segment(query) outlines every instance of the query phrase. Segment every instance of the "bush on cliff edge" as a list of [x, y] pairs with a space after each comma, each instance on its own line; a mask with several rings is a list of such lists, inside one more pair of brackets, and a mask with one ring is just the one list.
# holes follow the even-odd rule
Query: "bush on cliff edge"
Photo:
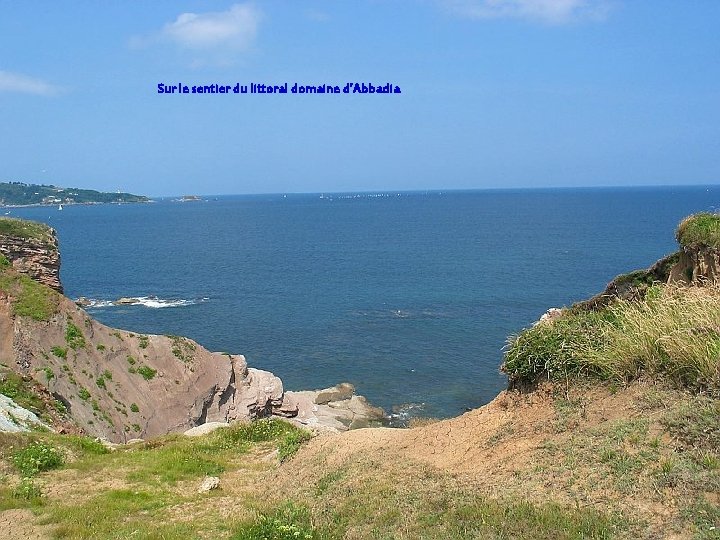
[[557, 320], [540, 323], [509, 339], [503, 366], [512, 383], [533, 382], [544, 376], [550, 379], [584, 376], [608, 380], [631, 381], [645, 374], [666, 379], [677, 385], [720, 392], [720, 287], [683, 287], [656, 285], [651, 287], [643, 301], [618, 300], [599, 311], [568, 310]]
[[720, 249], [720, 215], [704, 212], [689, 216], [681, 221], [676, 231], [676, 239], [682, 247], [703, 245], [717, 249]]

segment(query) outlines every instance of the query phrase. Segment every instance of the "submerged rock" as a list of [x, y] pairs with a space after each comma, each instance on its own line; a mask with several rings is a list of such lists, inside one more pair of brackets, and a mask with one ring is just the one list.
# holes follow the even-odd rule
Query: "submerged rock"
[[339, 401], [348, 399], [355, 393], [355, 387], [349, 383], [341, 383], [333, 387], [319, 391], [314, 401], [317, 404], [323, 405], [335, 401]]

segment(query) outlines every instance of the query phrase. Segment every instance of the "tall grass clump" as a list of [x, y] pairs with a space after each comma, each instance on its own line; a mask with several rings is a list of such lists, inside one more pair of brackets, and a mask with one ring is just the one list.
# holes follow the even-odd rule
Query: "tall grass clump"
[[570, 310], [558, 319], [533, 326], [509, 341], [503, 366], [512, 381], [533, 381], [543, 374], [551, 379], [578, 375], [625, 381], [636, 379], [644, 373], [662, 377], [674, 383], [687, 387], [720, 390], [720, 287], [681, 287], [657, 285], [650, 288], [642, 301], [617, 300], [599, 312]]
[[596, 311], [584, 310], [567, 311], [562, 317], [549, 322], [541, 322], [517, 335], [509, 337], [502, 369], [508, 374], [512, 382], [532, 382], [543, 376], [553, 379], [565, 378], [571, 376], [588, 376], [604, 378], [609, 376], [608, 366], [587, 352], [603, 349], [605, 336], [603, 330], [605, 326], [614, 324], [614, 313], [606, 309]]
[[676, 231], [676, 240], [683, 246], [704, 245], [715, 248], [720, 248], [720, 215], [706, 212], [690, 215], [681, 221]]
[[604, 329], [608, 346], [606, 354], [612, 365], [616, 376], [628, 379], [636, 377], [643, 371], [653, 374], [661, 374], [675, 383], [695, 388], [720, 389], [720, 290], [717, 286], [709, 287], [692, 287], [658, 286], [652, 288], [643, 302], [619, 302], [610, 308], [617, 315], [618, 325]]

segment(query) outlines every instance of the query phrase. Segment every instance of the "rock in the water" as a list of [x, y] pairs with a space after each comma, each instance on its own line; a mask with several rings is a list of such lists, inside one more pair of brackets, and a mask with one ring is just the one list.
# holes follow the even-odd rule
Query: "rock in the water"
[[382, 408], [371, 405], [364, 396], [353, 395], [349, 401], [348, 409], [357, 416], [361, 416], [371, 420], [381, 420], [386, 417], [385, 412]]
[[[341, 387], [339, 392], [332, 389], [314, 391], [286, 392], [285, 399], [293, 402], [297, 405], [298, 411], [297, 416], [292, 419], [293, 423], [312, 428], [316, 431], [324, 431], [337, 432], [366, 427], [383, 422], [387, 418], [382, 408], [372, 406], [364, 397], [347, 393], [347, 387], [353, 388], [350, 384], [345, 383], [335, 388]], [[318, 402], [325, 401], [331, 392], [335, 396], [345, 398], [336, 401]], [[325, 395], [318, 400], [318, 396], [325, 393]]]
[[131, 305], [136, 304], [140, 302], [138, 298], [122, 297], [115, 301], [114, 304], [119, 305]]
[[333, 387], [319, 391], [315, 399], [315, 404], [323, 405], [332, 402], [345, 400], [350, 398], [354, 393], [355, 389], [353, 385], [349, 383], [341, 383]]
[[219, 477], [208, 476], [203, 480], [198, 489], [198, 493], [203, 493], [208, 492], [219, 487], [220, 481]]

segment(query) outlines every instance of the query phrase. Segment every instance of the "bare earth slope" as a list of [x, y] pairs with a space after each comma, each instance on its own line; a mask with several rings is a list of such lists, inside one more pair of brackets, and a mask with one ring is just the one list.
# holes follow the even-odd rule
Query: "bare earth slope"
[[[690, 440], [681, 426], [694, 426], [693, 411], [713, 411], [714, 403], [681, 391], [638, 383], [622, 388], [599, 386], [576, 387], [568, 397], [567, 390], [547, 384], [532, 392], [504, 391], [492, 403], [459, 417], [408, 430], [373, 428], [314, 438], [280, 474], [280, 485], [297, 498], [312, 498], [331, 478], [337, 481], [322, 498], [319, 514], [338, 512], [352, 491], [386, 494], [391, 491], [412, 498], [423, 492], [421, 500], [452, 497], [528, 501], [536, 505], [557, 503], [567, 508], [592, 509], [607, 515], [618, 515], [625, 524], [621, 538], [694, 538], [703, 527], [705, 533], [715, 531], [712, 517], [703, 523], [707, 505], [715, 509], [720, 501], [720, 478], [709, 455], [717, 455], [718, 425], [695, 426], [705, 441]], [[415, 509], [401, 509], [410, 528], [417, 518]], [[372, 536], [361, 524], [348, 538], [362, 538]]]

